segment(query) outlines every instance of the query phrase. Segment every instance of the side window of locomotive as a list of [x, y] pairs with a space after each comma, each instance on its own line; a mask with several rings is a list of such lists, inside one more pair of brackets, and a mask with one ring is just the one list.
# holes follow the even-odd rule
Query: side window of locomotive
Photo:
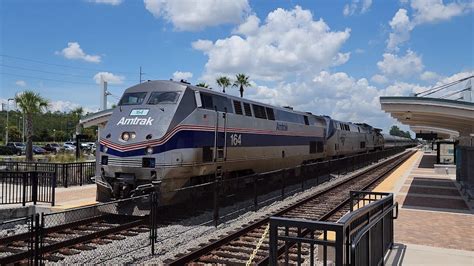
[[304, 121], [305, 125], [309, 125], [309, 121], [307, 116], [304, 116]]
[[233, 101], [234, 109], [236, 114], [243, 115], [242, 105], [240, 101], [235, 101], [235, 100]]
[[207, 94], [201, 93], [201, 97], [202, 105], [203, 108], [213, 110], [214, 108], [213, 99], [211, 95]]
[[179, 97], [179, 92], [153, 92], [150, 97], [148, 101], [148, 104], [154, 105], [159, 104], [172, 104], [176, 103]]
[[275, 120], [275, 117], [274, 112], [272, 108], [266, 107], [267, 118], [270, 120]]
[[317, 144], [317, 152], [320, 153], [324, 152], [324, 145], [322, 141], [318, 141]]
[[230, 99], [218, 95], [214, 95], [201, 92], [201, 99], [203, 107], [203, 108], [211, 110], [217, 109], [217, 111], [233, 113], [231, 104]]
[[138, 105], [142, 104], [145, 98], [147, 93], [145, 92], [137, 92], [133, 93], [125, 93], [122, 97], [119, 103], [119, 105]]
[[245, 103], [244, 101], [243, 105], [244, 103], [244, 108], [245, 114], [246, 116], [250, 116], [251, 117], [252, 115], [251, 108], [249, 103]]
[[324, 146], [323, 142], [319, 141], [310, 141], [310, 154], [319, 153], [325, 152], [324, 151]]
[[252, 105], [254, 114], [256, 118], [267, 119], [265, 109], [263, 106], [255, 105], [254, 104]]

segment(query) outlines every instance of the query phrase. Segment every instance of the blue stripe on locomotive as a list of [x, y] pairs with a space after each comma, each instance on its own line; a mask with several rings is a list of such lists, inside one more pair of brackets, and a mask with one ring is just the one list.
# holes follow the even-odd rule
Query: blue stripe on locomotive
[[[319, 137], [301, 136], [290, 136], [263, 134], [239, 133], [227, 132], [227, 147], [254, 147], [277, 146], [286, 146], [309, 145], [309, 141], [323, 141], [323, 138]], [[192, 148], [201, 148], [207, 146], [214, 147], [214, 132], [191, 130], [184, 130], [178, 132], [164, 144], [153, 147], [153, 153], [155, 154], [177, 149]], [[122, 152], [109, 147], [106, 154], [122, 157], [137, 156], [145, 155], [145, 148], [141, 148], [134, 150]], [[241, 145], [231, 146], [231, 140], [230, 136], [233, 134], [241, 134]], [[219, 131], [218, 138], [218, 146], [224, 146], [224, 133]], [[103, 152], [103, 144], [100, 147], [101, 152]]]

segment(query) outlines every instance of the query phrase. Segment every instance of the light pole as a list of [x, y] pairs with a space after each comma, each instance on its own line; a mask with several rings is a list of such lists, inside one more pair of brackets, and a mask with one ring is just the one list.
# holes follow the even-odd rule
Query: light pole
[[9, 98], [7, 101], [7, 112], [6, 127], [5, 146], [8, 142], [8, 131], [9, 125], [8, 127], [9, 121], [9, 103], [11, 100], [15, 100], [13, 98]]
[[54, 128], [53, 130], [53, 143], [55, 143], [55, 134], [56, 130]]

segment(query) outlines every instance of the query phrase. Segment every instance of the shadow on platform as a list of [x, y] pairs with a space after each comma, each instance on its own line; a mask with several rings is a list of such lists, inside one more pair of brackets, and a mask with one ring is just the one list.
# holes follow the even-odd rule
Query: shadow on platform
[[459, 191], [456, 186], [454, 180], [446, 179], [427, 178], [419, 177], [414, 177], [413, 180], [408, 188], [405, 187], [406, 191], [406, 195], [403, 201], [403, 208], [429, 210], [437, 210], [441, 211], [462, 213], [469, 212], [469, 208], [466, 203], [462, 198]]
[[434, 169], [434, 164], [436, 164], [436, 160], [437, 156], [436, 155], [426, 154], [422, 156], [422, 158], [418, 167], [419, 168], [425, 168]]

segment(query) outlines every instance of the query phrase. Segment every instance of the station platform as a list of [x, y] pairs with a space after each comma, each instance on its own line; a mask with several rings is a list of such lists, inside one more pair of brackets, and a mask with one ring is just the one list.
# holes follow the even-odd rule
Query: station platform
[[88, 206], [96, 204], [96, 184], [88, 184], [90, 185], [74, 186], [66, 188], [60, 187], [56, 189], [55, 198], [55, 206], [51, 206], [51, 204], [39, 202], [35, 205], [32, 203], [28, 203], [24, 206], [21, 204], [4, 204], [0, 205], [0, 221], [23, 217], [42, 212], [47, 213], [62, 211], [80, 207]]
[[469, 202], [462, 194], [453, 174], [436, 174], [434, 168], [437, 156], [428, 152], [417, 151], [414, 155], [399, 167], [388, 177], [374, 189], [374, 191], [394, 193], [399, 206], [398, 218], [394, 222], [395, 245], [386, 258], [386, 265], [474, 265], [474, 210], [473, 201]]

